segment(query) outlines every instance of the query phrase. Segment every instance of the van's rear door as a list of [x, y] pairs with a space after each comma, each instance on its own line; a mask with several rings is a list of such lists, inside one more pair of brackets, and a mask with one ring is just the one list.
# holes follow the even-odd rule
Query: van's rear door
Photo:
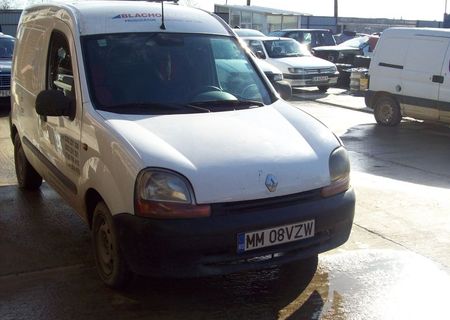
[[404, 115], [421, 119], [438, 120], [439, 116], [438, 103], [439, 91], [443, 78], [441, 73], [444, 59], [446, 55], [449, 44], [449, 39], [442, 37], [436, 37], [428, 35], [421, 35], [419, 31], [409, 44], [409, 49], [406, 58], [402, 78], [403, 82], [402, 91], [403, 99], [402, 104]]
[[442, 83], [439, 89], [439, 100], [438, 104], [439, 114], [439, 120], [445, 122], [450, 123], [450, 45], [446, 53], [443, 63], [441, 74], [442, 78], [441, 77]]

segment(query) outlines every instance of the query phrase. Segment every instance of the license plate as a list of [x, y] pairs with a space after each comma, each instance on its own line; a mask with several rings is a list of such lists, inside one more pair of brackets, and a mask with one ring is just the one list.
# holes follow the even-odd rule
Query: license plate
[[328, 81], [328, 76], [317, 76], [312, 78], [314, 79], [312, 80], [317, 81]]
[[237, 251], [240, 253], [262, 248], [281, 244], [300, 240], [313, 237], [315, 233], [315, 220], [310, 220], [287, 225], [279, 226], [262, 230], [254, 231], [245, 233], [241, 233], [237, 235], [238, 246]]
[[0, 97], [9, 97], [10, 95], [10, 90], [0, 90]]

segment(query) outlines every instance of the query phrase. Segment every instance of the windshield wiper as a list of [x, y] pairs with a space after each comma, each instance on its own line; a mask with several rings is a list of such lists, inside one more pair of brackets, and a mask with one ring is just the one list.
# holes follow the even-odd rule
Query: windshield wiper
[[212, 100], [208, 101], [204, 101], [192, 102], [188, 104], [193, 106], [209, 108], [209, 110], [214, 111], [218, 111], [217, 108], [218, 106], [221, 110], [219, 111], [226, 110], [237, 110], [264, 106], [264, 103], [259, 101], [249, 100]]
[[153, 102], [149, 103], [130, 103], [120, 104], [109, 106], [102, 106], [97, 108], [100, 110], [107, 111], [116, 113], [137, 114], [168, 114], [178, 113], [182, 113], [199, 112], [210, 112], [210, 110], [202, 107], [196, 106], [189, 104], [176, 104], [164, 103]]

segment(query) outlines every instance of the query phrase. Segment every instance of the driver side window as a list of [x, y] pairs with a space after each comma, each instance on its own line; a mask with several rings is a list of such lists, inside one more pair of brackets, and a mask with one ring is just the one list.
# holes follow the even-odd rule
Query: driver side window
[[71, 60], [71, 55], [67, 39], [62, 33], [55, 31], [51, 37], [48, 56], [47, 86], [47, 88], [62, 91], [67, 97], [75, 98], [75, 94], [73, 72]]

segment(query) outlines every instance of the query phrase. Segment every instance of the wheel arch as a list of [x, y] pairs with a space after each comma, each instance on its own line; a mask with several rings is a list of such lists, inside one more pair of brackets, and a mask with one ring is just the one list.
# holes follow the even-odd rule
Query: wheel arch
[[14, 139], [16, 135], [17, 133], [18, 135], [18, 131], [15, 125], [13, 125], [10, 121], [10, 137], [13, 143], [14, 143]]
[[385, 97], [390, 98], [394, 100], [400, 109], [400, 104], [396, 96], [388, 92], [384, 91], [378, 91], [373, 95], [371, 103], [372, 106], [372, 110], [375, 106], [377, 101], [381, 98]]
[[97, 205], [100, 201], [104, 201], [103, 197], [102, 197], [98, 191], [93, 188], [90, 188], [86, 191], [85, 196], [85, 201], [86, 219], [90, 229], [91, 227], [92, 229], [93, 215], [94, 211]]

